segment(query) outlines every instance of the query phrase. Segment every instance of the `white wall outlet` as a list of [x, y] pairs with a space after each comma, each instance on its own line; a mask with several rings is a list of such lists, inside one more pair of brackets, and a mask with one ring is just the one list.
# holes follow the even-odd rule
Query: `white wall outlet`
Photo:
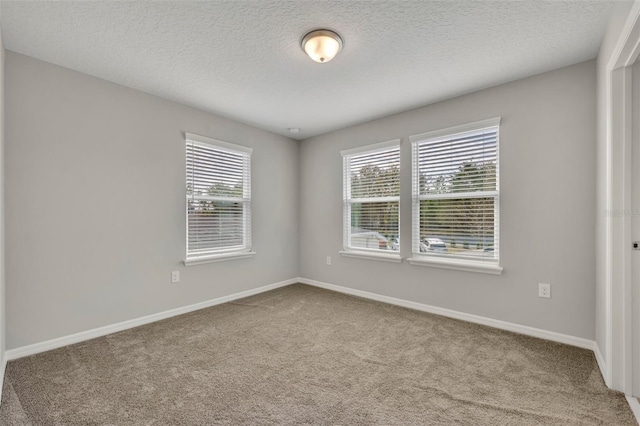
[[172, 283], [176, 283], [180, 281], [179, 272], [180, 271], [172, 271], [171, 277], [171, 281]]
[[331, 263], [332, 261], [330, 256], [327, 256], [326, 259], [326, 263], [327, 265], [331, 265], [333, 263]]
[[551, 285], [549, 284], [539, 283], [539, 297], [544, 298], [551, 298]]

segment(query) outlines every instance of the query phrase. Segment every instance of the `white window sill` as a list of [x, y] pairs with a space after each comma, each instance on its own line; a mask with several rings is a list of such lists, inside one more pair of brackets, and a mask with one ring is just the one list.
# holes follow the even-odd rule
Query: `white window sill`
[[385, 262], [400, 263], [402, 262], [402, 258], [400, 255], [382, 254], [364, 252], [354, 251], [339, 251], [339, 254], [343, 256], [348, 257], [363, 259], [383, 261]]
[[406, 259], [411, 265], [415, 265], [433, 267], [448, 269], [499, 275], [501, 275], [503, 270], [498, 264], [487, 262], [468, 260], [453, 259], [447, 258], [438, 258], [423, 256]]
[[191, 266], [208, 263], [225, 261], [234, 260], [252, 257], [257, 253], [253, 252], [235, 252], [233, 253], [229, 253], [203, 256], [186, 259], [184, 261], [184, 266]]

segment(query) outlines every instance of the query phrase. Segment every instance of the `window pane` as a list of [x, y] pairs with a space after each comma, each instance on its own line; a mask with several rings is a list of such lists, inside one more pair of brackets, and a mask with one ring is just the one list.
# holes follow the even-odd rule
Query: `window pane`
[[242, 197], [246, 175], [244, 164], [246, 155], [241, 153], [231, 153], [215, 149], [211, 146], [193, 144], [187, 147], [187, 194], [234, 197]]
[[452, 136], [448, 139], [436, 139], [420, 143], [417, 159], [417, 164], [420, 179], [419, 184], [420, 195], [483, 191], [492, 191], [496, 189], [497, 139], [497, 128], [491, 128]]
[[353, 248], [399, 251], [398, 215], [399, 203], [397, 202], [378, 202], [356, 203], [351, 203], [351, 237], [348, 245]]
[[420, 173], [420, 192], [422, 195], [429, 194], [440, 194], [483, 191], [492, 191], [496, 189], [496, 162], [488, 162], [486, 163], [464, 163], [456, 168], [448, 170], [446, 175], [433, 172]]
[[243, 203], [199, 200], [188, 200], [188, 245], [190, 252], [206, 251], [243, 245]]
[[399, 169], [399, 149], [376, 154], [364, 155], [350, 159], [351, 179], [351, 198], [364, 198], [394, 196], [400, 196]]
[[431, 254], [442, 254], [490, 259], [495, 257], [494, 248], [494, 225], [495, 199], [491, 197], [479, 198], [437, 199], [421, 200], [420, 205], [420, 252]]

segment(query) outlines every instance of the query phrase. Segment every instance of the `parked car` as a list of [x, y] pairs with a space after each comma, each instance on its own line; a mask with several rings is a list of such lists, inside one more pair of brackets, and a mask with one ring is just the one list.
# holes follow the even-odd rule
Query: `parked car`
[[438, 238], [424, 238], [420, 243], [420, 252], [432, 252], [447, 253], [447, 249], [446, 245], [443, 241]]
[[399, 251], [400, 246], [398, 237], [393, 237], [390, 244], [391, 250], [398, 251]]
[[468, 250], [463, 253], [464, 255], [469, 256], [474, 256], [488, 258], [493, 258], [494, 256], [494, 248], [492, 247], [486, 247], [482, 249], [480, 249]]

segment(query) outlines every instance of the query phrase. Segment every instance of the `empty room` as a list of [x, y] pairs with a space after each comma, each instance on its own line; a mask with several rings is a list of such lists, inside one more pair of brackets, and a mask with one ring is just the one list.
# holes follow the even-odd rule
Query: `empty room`
[[639, 425], [640, 409], [640, 1], [435, 0], [0, 1], [0, 425]]

